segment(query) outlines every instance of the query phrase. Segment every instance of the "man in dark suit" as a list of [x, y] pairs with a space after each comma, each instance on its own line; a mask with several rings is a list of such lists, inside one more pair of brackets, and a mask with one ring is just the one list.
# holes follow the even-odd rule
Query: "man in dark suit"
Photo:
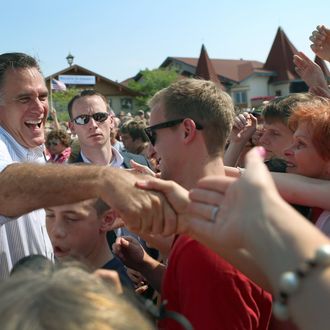
[[70, 118], [70, 128], [72, 132], [77, 135], [80, 147], [80, 151], [76, 158], [71, 159], [70, 162], [75, 163], [80, 162], [114, 166], [112, 167], [131, 168], [130, 161], [132, 159], [140, 164], [150, 166], [145, 157], [122, 151], [120, 152], [113, 148], [110, 141], [110, 134], [111, 130], [114, 126], [114, 120], [110, 113], [110, 108], [106, 99], [103, 95], [93, 90], [84, 90], [72, 98], [68, 105], [68, 110]]
[[[149, 163], [145, 157], [124, 151], [119, 151], [111, 146], [110, 136], [111, 130], [114, 126], [114, 119], [111, 115], [109, 105], [105, 97], [101, 94], [94, 90], [84, 90], [72, 98], [68, 105], [68, 111], [70, 118], [69, 126], [72, 132], [77, 135], [80, 147], [80, 150], [76, 157], [70, 158], [69, 163], [80, 163], [104, 165], [121, 168], [131, 168], [130, 160], [133, 160], [138, 163], [150, 167]], [[116, 231], [117, 236], [129, 235], [138, 239], [146, 247], [145, 242], [136, 235], [130, 232], [125, 228], [121, 228]], [[113, 231], [109, 231], [107, 237], [110, 247], [115, 240], [116, 236]], [[157, 256], [158, 252], [153, 249], [146, 249], [153, 256]]]

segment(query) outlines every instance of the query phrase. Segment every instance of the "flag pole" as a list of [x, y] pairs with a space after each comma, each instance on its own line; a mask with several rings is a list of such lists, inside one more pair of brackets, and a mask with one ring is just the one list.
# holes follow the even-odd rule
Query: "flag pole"
[[53, 78], [54, 77], [50, 76], [50, 110], [52, 113], [53, 109], [53, 104], [52, 89], [52, 80]]

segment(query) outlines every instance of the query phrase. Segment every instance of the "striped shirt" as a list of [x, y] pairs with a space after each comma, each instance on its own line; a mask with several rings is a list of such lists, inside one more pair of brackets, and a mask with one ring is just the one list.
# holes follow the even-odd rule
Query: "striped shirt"
[[[46, 230], [45, 221], [45, 214], [44, 210], [37, 210], [16, 218], [11, 218], [0, 215], [0, 280], [9, 276], [9, 273], [14, 264], [23, 257], [34, 254], [41, 254], [51, 259], [53, 255], [52, 247]], [[18, 162], [33, 162], [44, 163], [43, 146], [30, 149], [24, 147], [17, 143], [13, 137], [4, 129], [0, 126], [0, 172], [10, 164]]]

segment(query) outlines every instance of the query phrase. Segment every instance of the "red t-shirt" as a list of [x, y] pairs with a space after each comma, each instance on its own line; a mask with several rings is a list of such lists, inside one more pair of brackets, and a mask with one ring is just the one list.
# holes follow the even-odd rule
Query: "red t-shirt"
[[[181, 313], [190, 321], [195, 330], [231, 330], [240, 329], [244, 330], [255, 329], [267, 329], [271, 312], [271, 296], [252, 282], [235, 268], [219, 256], [196, 241], [186, 236], [180, 236], [173, 245], [163, 283], [162, 292], [162, 299], [168, 301], [166, 309]], [[182, 330], [182, 326], [170, 319], [166, 319], [159, 322], [159, 329]]]

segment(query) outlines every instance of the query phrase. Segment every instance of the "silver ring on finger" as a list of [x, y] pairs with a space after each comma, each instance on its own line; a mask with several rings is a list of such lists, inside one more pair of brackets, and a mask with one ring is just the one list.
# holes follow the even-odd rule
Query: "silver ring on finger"
[[220, 206], [215, 206], [212, 208], [211, 215], [211, 219], [210, 217], [211, 222], [215, 222], [216, 220], [217, 215], [220, 210]]

